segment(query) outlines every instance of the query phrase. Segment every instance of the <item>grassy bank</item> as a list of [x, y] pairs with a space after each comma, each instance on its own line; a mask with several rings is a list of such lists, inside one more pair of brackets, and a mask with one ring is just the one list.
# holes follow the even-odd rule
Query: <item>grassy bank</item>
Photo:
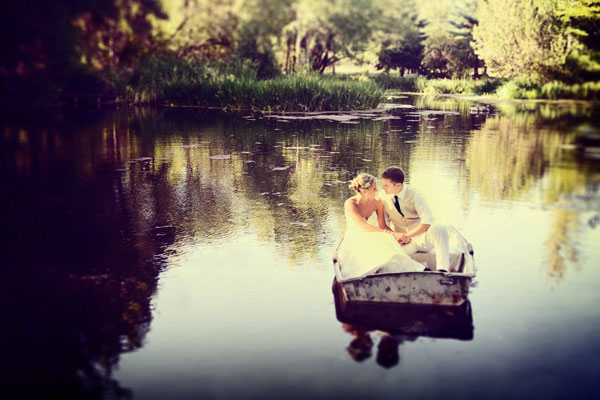
[[461, 94], [484, 95], [506, 100], [513, 99], [547, 99], [552, 100], [565, 99], [600, 100], [600, 82], [588, 82], [577, 84], [569, 84], [559, 81], [555, 81], [544, 84], [536, 83], [525, 77], [508, 80], [493, 80], [484, 78], [479, 80], [467, 79], [428, 79], [421, 77], [404, 77], [381, 74], [372, 77], [371, 79], [387, 90], [398, 90], [406, 92], [413, 92], [427, 94]]
[[225, 109], [238, 109], [287, 112], [298, 111], [324, 111], [347, 110], [374, 108], [379, 104], [383, 94], [383, 89], [372, 81], [350, 81], [314, 74], [288, 76], [265, 80], [257, 80], [255, 71], [247, 66], [229, 67], [182, 60], [177, 61], [171, 60], [152, 60], [138, 70], [133, 78], [127, 94], [128, 101], [136, 104], [178, 105], [207, 107]]
[[487, 79], [474, 80], [472, 79], [429, 79], [422, 77], [404, 77], [381, 74], [372, 77], [373, 80], [384, 88], [390, 90], [399, 90], [409, 92], [415, 92], [427, 94], [475, 94], [479, 95], [493, 92], [498, 87], [498, 83]]
[[506, 82], [495, 92], [495, 96], [502, 99], [548, 99], [552, 100], [567, 99], [592, 100], [600, 100], [600, 82], [588, 82], [577, 84], [569, 84], [558, 81], [554, 81], [544, 84], [538, 84], [524, 78], [518, 78]]

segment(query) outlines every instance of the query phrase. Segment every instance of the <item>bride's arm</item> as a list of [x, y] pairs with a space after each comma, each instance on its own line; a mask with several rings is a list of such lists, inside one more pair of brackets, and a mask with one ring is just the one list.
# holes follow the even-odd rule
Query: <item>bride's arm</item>
[[358, 207], [354, 201], [353, 202], [351, 198], [345, 201], [344, 207], [346, 215], [353, 219], [353, 220], [363, 231], [370, 232], [386, 232], [386, 228], [379, 228], [374, 226], [370, 224], [361, 216], [359, 212]]

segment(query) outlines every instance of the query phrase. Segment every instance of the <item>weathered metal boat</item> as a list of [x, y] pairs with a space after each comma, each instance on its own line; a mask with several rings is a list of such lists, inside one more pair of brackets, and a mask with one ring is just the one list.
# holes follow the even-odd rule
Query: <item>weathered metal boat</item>
[[[334, 255], [333, 260], [335, 275], [334, 283], [338, 282], [344, 301], [437, 305], [458, 306], [462, 304], [467, 300], [472, 281], [476, 274], [473, 247], [454, 227], [449, 226], [450, 250], [450, 263], [452, 272], [433, 271], [429, 272], [387, 272], [385, 268], [377, 268], [357, 277], [349, 277], [344, 275], [344, 260], [339, 260], [337, 249]], [[419, 252], [411, 256], [414, 260], [435, 270], [435, 254], [431, 252], [424, 253]]]
[[436, 338], [449, 338], [463, 340], [473, 340], [474, 329], [470, 302], [467, 300], [460, 306], [421, 305], [373, 302], [348, 302], [343, 295], [341, 284], [335, 283], [332, 288], [334, 296], [336, 315], [338, 321], [360, 327], [364, 330], [377, 330], [395, 334], [414, 336], [422, 336]]

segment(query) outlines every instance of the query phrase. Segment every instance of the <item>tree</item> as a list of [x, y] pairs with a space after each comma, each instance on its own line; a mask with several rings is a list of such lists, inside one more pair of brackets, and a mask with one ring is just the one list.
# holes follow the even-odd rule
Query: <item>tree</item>
[[455, 49], [456, 41], [446, 35], [434, 37], [429, 39], [424, 53], [422, 64], [422, 70], [427, 76], [435, 78], [450, 78], [454, 70], [451, 65], [451, 54]]
[[520, 75], [528, 75], [536, 81], [542, 82], [551, 80], [559, 76], [573, 48], [554, 9], [552, 0], [479, 0], [477, 14], [479, 24], [473, 28], [473, 32], [475, 52], [486, 64], [494, 76], [511, 78]]
[[573, 50], [568, 59], [567, 70], [571, 73], [564, 78], [574, 81], [587, 81], [600, 79], [600, 1], [594, 0], [575, 0], [569, 1], [563, 0], [559, 0], [557, 7], [557, 15], [565, 27], [565, 32], [572, 43]]
[[232, 56], [237, 35], [240, 24], [240, 18], [235, 6], [236, 0], [224, 0], [216, 2], [208, 0], [188, 0], [179, 2], [178, 7], [173, 7], [170, 13], [171, 19], [160, 25], [160, 29], [163, 31], [170, 48], [175, 51], [179, 57], [192, 57], [222, 61]]
[[423, 58], [424, 42], [427, 37], [424, 33], [423, 30], [427, 24], [425, 20], [419, 19], [414, 1], [410, 1], [402, 4], [392, 3], [385, 2], [381, 3], [381, 17], [378, 22], [378, 35], [381, 47], [378, 56], [377, 69], [383, 69], [387, 72], [392, 69], [399, 69], [402, 76], [406, 71], [415, 72], [419, 70]]
[[38, 0], [23, 0], [16, 2], [2, 2], [0, 10], [0, 35], [2, 39], [0, 70], [0, 91], [7, 93], [10, 98], [39, 98], [40, 94], [52, 95], [64, 90], [81, 90], [90, 89], [84, 83], [96, 80], [94, 90], [101, 90], [101, 85], [106, 86], [110, 76], [117, 69], [128, 69], [146, 52], [153, 50], [155, 44], [151, 20], [167, 18], [160, 5], [159, 0], [85, 0], [79, 1], [59, 0], [50, 2]]
[[333, 66], [340, 60], [344, 58], [356, 59], [366, 48], [371, 38], [373, 31], [373, 21], [376, 20], [378, 10], [374, 5], [373, 0], [328, 0], [324, 1], [312, 0], [298, 0], [295, 7], [296, 13], [295, 21], [287, 27], [293, 29], [296, 37], [296, 60], [302, 67], [323, 73], [327, 67]]
[[473, 41], [473, 28], [478, 25], [478, 20], [475, 14], [476, 6], [476, 1], [469, 0], [469, 2], [456, 9], [457, 16], [455, 20], [451, 20], [450, 23], [454, 28], [451, 33], [455, 39], [455, 45], [450, 56], [450, 61], [452, 65], [451, 69], [462, 75], [462, 71], [467, 68], [473, 68], [473, 78], [478, 78], [481, 61], [477, 56], [471, 44]]
[[557, 14], [562, 21], [568, 26], [567, 33], [577, 37], [578, 40], [588, 48], [594, 50], [600, 50], [600, 1], [596, 0], [558, 0], [557, 9]]

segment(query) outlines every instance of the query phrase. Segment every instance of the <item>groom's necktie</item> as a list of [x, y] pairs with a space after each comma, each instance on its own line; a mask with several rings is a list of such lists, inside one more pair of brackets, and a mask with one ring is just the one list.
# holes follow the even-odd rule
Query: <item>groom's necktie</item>
[[401, 210], [399, 203], [399, 200], [397, 195], [395, 195], [394, 198], [394, 204], [399, 213], [404, 217], [404, 215]]

